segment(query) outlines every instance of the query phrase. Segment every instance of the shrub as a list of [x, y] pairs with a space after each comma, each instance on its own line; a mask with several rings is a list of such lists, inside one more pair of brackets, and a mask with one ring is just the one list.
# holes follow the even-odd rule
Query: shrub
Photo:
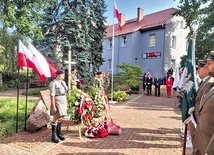
[[8, 89], [7, 85], [5, 84], [0, 84], [0, 91], [4, 91]]
[[122, 79], [120, 80], [125, 82], [125, 84], [126, 84], [131, 88], [135, 88], [139, 86], [139, 81], [138, 83], [137, 77], [139, 77], [143, 72], [141, 68], [140, 67], [140, 66], [133, 65], [128, 63], [123, 63], [117, 66], [117, 67], [123, 70], [119, 73], [118, 72], [118, 76]]
[[[124, 101], [128, 98], [128, 94], [126, 94], [126, 92], [118, 90], [119, 91], [113, 91], [113, 100], [117, 101], [118, 102]], [[112, 98], [112, 93], [108, 94], [108, 97], [111, 98]]]

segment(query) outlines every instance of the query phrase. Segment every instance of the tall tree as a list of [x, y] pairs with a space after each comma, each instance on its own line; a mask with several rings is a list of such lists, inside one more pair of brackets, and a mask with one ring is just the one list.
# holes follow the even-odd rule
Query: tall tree
[[92, 19], [89, 23], [91, 29], [90, 29], [89, 34], [90, 36], [97, 41], [92, 43], [90, 48], [91, 54], [90, 59], [91, 57], [91, 62], [93, 69], [94, 74], [104, 62], [104, 60], [102, 56], [103, 46], [102, 48], [103, 39], [106, 34], [106, 31], [105, 31], [107, 27], [105, 23], [106, 23], [106, 17], [103, 16], [106, 10], [106, 5], [104, 0], [92, 0], [91, 3], [91, 10], [94, 11], [90, 14]]
[[5, 47], [4, 53], [6, 58], [4, 70], [2, 71], [13, 72], [16, 70], [16, 56], [14, 48], [18, 43], [18, 39], [22, 38], [25, 39], [37, 40], [37, 39], [42, 37], [41, 29], [39, 25], [38, 24], [40, 20], [40, 14], [42, 10], [43, 6], [43, 1], [41, 0], [33, 0], [35, 1], [29, 0], [4, 0], [0, 1], [0, 21], [3, 27], [3, 30], [1, 30], [0, 39], [1, 44]]
[[59, 27], [58, 29], [60, 22], [59, 24], [59, 19], [60, 5], [58, 4], [58, 0], [52, 0], [51, 2], [46, 4], [44, 7], [44, 9], [42, 15], [42, 19], [40, 25], [42, 28], [43, 39], [36, 43], [36, 44], [40, 45], [39, 48], [42, 53], [43, 51], [45, 55], [53, 61], [56, 62], [60, 61], [60, 56], [62, 55], [60, 50], [58, 50], [59, 48], [59, 31], [58, 33]]
[[15, 48], [17, 45], [19, 39], [21, 39], [21, 37], [18, 33], [14, 32], [11, 34], [10, 34], [5, 30], [7, 29], [0, 29], [0, 41], [1, 45], [5, 48], [4, 49], [2, 53], [1, 60], [3, 62], [4, 66], [2, 69], [2, 72], [10, 72], [12, 73], [16, 71], [17, 67], [16, 63], [17, 59], [16, 58], [17, 54], [15, 50]]
[[213, 46], [214, 36], [214, 24], [213, 26], [214, 18], [214, 1], [212, 0], [180, 0], [180, 4], [182, 4], [178, 7], [180, 8], [175, 14], [183, 16], [186, 21], [187, 25], [187, 26], [190, 30], [188, 37], [193, 37], [194, 25], [198, 25], [199, 26], [197, 31], [196, 44], [196, 57], [200, 58], [204, 58], [204, 57], [209, 51], [214, 50], [214, 44]]
[[42, 0], [4, 0], [0, 2], [1, 8], [0, 6], [1, 21], [3, 24], [4, 29], [7, 29], [8, 27], [12, 28], [16, 30], [21, 34], [33, 40], [42, 37], [41, 29], [38, 25], [39, 22], [41, 18], [40, 12], [41, 13], [43, 7], [44, 1]]
[[[94, 65], [97, 69], [101, 65], [103, 61], [102, 56], [102, 40], [105, 33], [106, 26], [104, 25], [105, 19], [103, 15], [105, 11], [104, 4], [104, 0], [75, 0], [71, 1], [67, 0], [63, 0], [58, 2], [55, 2], [56, 6], [52, 7], [48, 6], [51, 9], [45, 10], [45, 15], [43, 19], [42, 26], [43, 28], [44, 40], [50, 44], [46, 47], [54, 46], [55, 48], [57, 44], [62, 54], [62, 62], [68, 59], [68, 50], [72, 50], [72, 59], [77, 62], [78, 73], [80, 77], [86, 80], [90, 80], [88, 78], [90, 74], [90, 64]], [[50, 19], [44, 22], [46, 18]]]

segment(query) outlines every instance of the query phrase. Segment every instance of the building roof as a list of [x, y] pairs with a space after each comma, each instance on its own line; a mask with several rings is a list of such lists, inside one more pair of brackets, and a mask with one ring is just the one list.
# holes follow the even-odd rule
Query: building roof
[[[122, 31], [120, 31], [118, 24], [115, 24], [114, 27], [114, 34], [115, 36], [130, 33], [135, 32], [139, 30], [143, 30], [159, 26], [167, 23], [173, 16], [173, 13], [178, 9], [173, 8], [169, 8], [169, 9], [164, 10], [150, 14], [144, 16], [143, 19], [139, 22], [138, 23], [137, 18], [131, 19], [132, 20], [127, 20], [123, 26], [122, 27]], [[107, 32], [105, 38], [107, 38], [112, 37], [113, 25], [111, 25], [107, 27], [106, 32]]]

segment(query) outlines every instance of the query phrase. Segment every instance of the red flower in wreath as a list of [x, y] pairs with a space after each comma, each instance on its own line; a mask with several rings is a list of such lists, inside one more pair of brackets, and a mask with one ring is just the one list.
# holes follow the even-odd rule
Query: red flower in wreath
[[91, 114], [87, 113], [84, 115], [84, 120], [91, 120], [92, 118]]
[[79, 107], [77, 109], [78, 114], [81, 115], [83, 114], [83, 109]]

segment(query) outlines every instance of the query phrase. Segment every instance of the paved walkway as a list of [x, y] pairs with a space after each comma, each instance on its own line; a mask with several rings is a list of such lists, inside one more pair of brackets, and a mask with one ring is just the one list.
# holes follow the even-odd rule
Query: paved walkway
[[[43, 142], [39, 145], [30, 149], [30, 148], [21, 147], [15, 143], [10, 144], [6, 143], [0, 143], [0, 155], [182, 155], [182, 139], [180, 134], [181, 120], [181, 113], [175, 103], [175, 97], [170, 98], [162, 97], [147, 96], [142, 94], [137, 95], [131, 95], [129, 99], [125, 102], [115, 104], [111, 105], [112, 113], [111, 115], [115, 123], [121, 126], [122, 130], [122, 134], [118, 136], [113, 136], [111, 135], [105, 138], [91, 139], [85, 137], [79, 138], [78, 130], [78, 126], [70, 126], [67, 132], [65, 129], [64, 132], [67, 138], [65, 141], [55, 144], [49, 141]], [[190, 151], [187, 149], [188, 155]]]

